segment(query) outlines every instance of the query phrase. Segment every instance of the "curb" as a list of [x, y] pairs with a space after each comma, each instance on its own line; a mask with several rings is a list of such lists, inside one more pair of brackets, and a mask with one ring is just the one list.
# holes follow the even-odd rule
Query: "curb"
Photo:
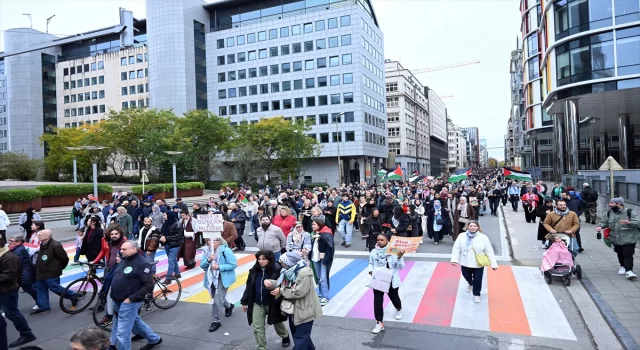
[[499, 205], [499, 208], [501, 215], [500, 215], [502, 220], [501, 224], [502, 224], [505, 230], [505, 238], [508, 244], [507, 243], [510, 258], [513, 263], [516, 264], [516, 260], [514, 254], [512, 246], [510, 232], [508, 226], [507, 227], [506, 217], [504, 213], [504, 206]]
[[587, 292], [596, 305], [605, 320], [625, 350], [640, 350], [640, 345], [635, 340], [630, 333], [618, 319], [613, 311], [583, 271], [583, 276], [581, 282]]
[[[635, 340], [630, 333], [619, 320], [613, 311], [583, 271], [583, 276], [581, 282], [588, 294], [596, 305], [604, 319], [622, 346], [626, 350], [640, 350], [640, 345]], [[506, 232], [506, 239], [507, 239], [510, 256], [515, 265], [518, 263], [514, 256], [511, 241], [510, 232], [506, 224], [506, 220], [502, 206], [500, 206], [500, 210], [502, 213], [502, 217]]]

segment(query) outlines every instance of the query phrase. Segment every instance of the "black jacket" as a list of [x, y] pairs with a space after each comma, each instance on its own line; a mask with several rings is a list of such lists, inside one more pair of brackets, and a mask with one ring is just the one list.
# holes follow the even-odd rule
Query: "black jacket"
[[393, 228], [397, 230], [395, 235], [400, 236], [406, 236], [408, 226], [411, 225], [411, 221], [409, 216], [405, 214], [404, 214], [399, 218], [395, 218], [398, 220], [398, 224], [396, 227], [393, 223], [393, 216], [392, 214], [389, 218], [387, 223]]
[[[229, 217], [229, 222], [232, 218], [236, 218], [235, 219], [234, 225], [239, 236], [243, 234], [245, 229], [245, 224], [247, 219], [246, 214], [243, 209], [238, 209], [234, 214], [233, 210], [231, 214]], [[232, 217], [232, 215], [236, 216]]]
[[122, 258], [115, 272], [111, 286], [111, 298], [117, 302], [122, 302], [128, 298], [133, 302], [142, 302], [147, 294], [152, 292], [154, 287], [154, 282], [150, 264], [147, 259], [140, 254], [136, 253], [131, 256]]
[[104, 236], [103, 228], [97, 227], [91, 232], [90, 238], [86, 236], [89, 231], [87, 230], [80, 249], [81, 255], [85, 255], [88, 261], [94, 261], [99, 254], [102, 248], [102, 239]]
[[134, 207], [130, 205], [127, 210], [127, 212], [131, 217], [134, 222], [139, 220], [142, 213], [142, 209], [139, 204]]
[[[241, 304], [248, 306], [247, 317], [249, 325], [252, 325], [253, 321], [252, 316], [254, 302], [256, 295], [257, 283], [264, 287], [263, 281], [269, 279], [274, 280], [278, 280], [282, 268], [278, 263], [274, 262], [264, 270], [264, 275], [262, 269], [256, 261], [256, 264], [250, 269], [244, 293], [241, 299]], [[280, 309], [282, 298], [273, 299], [269, 301], [268, 305], [269, 305], [267, 321], [268, 325], [279, 323], [287, 320], [287, 317], [283, 315]]]
[[178, 221], [167, 226], [163, 226], [162, 233], [166, 240], [167, 241], [163, 244], [171, 248], [178, 247], [184, 242], [184, 237], [182, 233], [181, 227]]
[[21, 280], [21, 286], [28, 286], [32, 285], [35, 281], [35, 269], [30, 256], [26, 248], [22, 245], [17, 245], [12, 251], [19, 259], [22, 267]]
[[36, 262], [36, 279], [39, 281], [53, 278], [57, 278], [61, 276], [65, 268], [67, 267], [69, 260], [67, 253], [59, 242], [52, 239], [52, 238], [46, 243], [41, 243], [39, 253]]
[[8, 246], [4, 246], [7, 250], [4, 254], [0, 256], [0, 292], [5, 292], [13, 290], [19, 288], [22, 271], [22, 267], [19, 259], [13, 252], [9, 251]]
[[159, 240], [162, 236], [162, 234], [159, 229], [154, 226], [150, 226], [149, 228], [142, 226], [139, 233], [140, 237], [140, 243], [142, 251], [155, 251], [158, 249], [149, 249], [149, 248], [146, 241], [150, 238]]

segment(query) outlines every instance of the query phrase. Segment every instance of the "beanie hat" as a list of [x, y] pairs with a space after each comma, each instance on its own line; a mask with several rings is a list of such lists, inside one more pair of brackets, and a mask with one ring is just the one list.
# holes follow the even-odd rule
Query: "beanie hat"
[[583, 187], [589, 187], [590, 186], [589, 183], [583, 183]]
[[621, 197], [615, 197], [617, 198], [612, 198], [610, 201], [610, 202], [615, 203], [620, 205], [624, 205], [624, 199]]
[[297, 252], [288, 252], [285, 254], [281, 255], [280, 259], [280, 263], [288, 267], [291, 267], [296, 265], [302, 258]]

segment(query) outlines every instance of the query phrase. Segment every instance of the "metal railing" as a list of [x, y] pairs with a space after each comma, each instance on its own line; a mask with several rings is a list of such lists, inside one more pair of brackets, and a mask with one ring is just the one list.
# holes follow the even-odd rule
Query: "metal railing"
[[[598, 192], [599, 196], [609, 197], [609, 180], [593, 179], [592, 177], [581, 175], [563, 175], [563, 185], [566, 187], [572, 186], [578, 191], [582, 191], [582, 184], [586, 182], [590, 184], [593, 189]], [[626, 202], [638, 205], [640, 205], [640, 183], [634, 183], [614, 180], [615, 182], [614, 192], [615, 190], [614, 196], [624, 198]]]

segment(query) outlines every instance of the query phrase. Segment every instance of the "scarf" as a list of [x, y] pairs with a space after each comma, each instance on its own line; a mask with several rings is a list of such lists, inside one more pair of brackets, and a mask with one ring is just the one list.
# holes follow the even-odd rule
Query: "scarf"
[[313, 220], [318, 219], [322, 221], [323, 222], [325, 222], [325, 215], [323, 214], [321, 214], [317, 216], [312, 216], [311, 219]]
[[312, 236], [313, 241], [312, 250], [312, 261], [316, 262], [320, 261], [319, 253], [319, 243], [320, 239], [322, 239], [319, 233], [314, 233], [313, 238]]
[[377, 243], [375, 246], [373, 258], [374, 264], [374, 268], [379, 267], [386, 267], [387, 261], [387, 247], [380, 247]]
[[300, 245], [304, 231], [299, 233], [295, 228], [291, 233], [293, 236], [293, 243], [298, 246], [300, 246]]
[[463, 203], [459, 203], [457, 209], [460, 210], [460, 217], [468, 218], [467, 209], [467, 205], [466, 201], [463, 205]]
[[554, 208], [554, 212], [558, 215], [562, 217], [563, 217], [570, 213], [570, 210], [567, 208], [564, 212], [559, 210], [558, 208]]
[[295, 284], [298, 272], [303, 268], [307, 266], [307, 265], [304, 259], [302, 259], [293, 266], [285, 270], [284, 267], [282, 270], [277, 282], [277, 286], [281, 286], [285, 279], [290, 285]]
[[465, 248], [462, 254], [464, 255], [465, 257], [470, 248], [472, 243], [473, 238], [477, 237], [476, 236], [476, 233], [473, 233], [468, 230], [466, 231], [467, 239], [465, 244]]

